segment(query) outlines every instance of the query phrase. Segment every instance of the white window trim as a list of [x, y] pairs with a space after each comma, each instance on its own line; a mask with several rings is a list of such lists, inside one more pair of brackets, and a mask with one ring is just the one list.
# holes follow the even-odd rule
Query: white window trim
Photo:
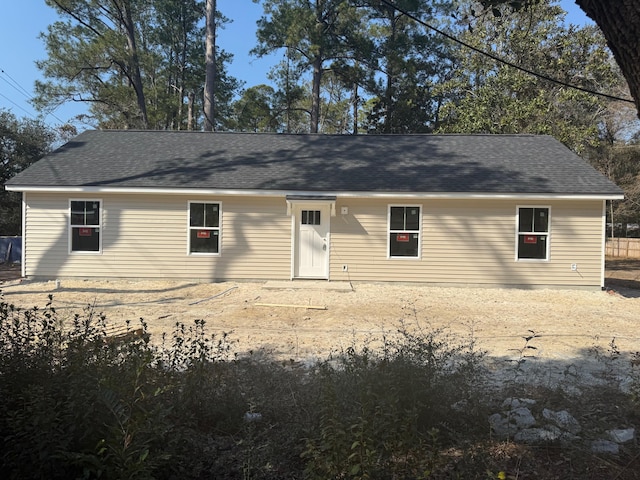
[[[515, 262], [550, 262], [550, 254], [551, 236], [552, 210], [550, 205], [525, 204], [516, 206], [515, 223]], [[518, 257], [519, 236], [521, 232], [519, 232], [519, 210], [522, 208], [544, 208], [548, 209], [548, 231], [545, 233], [547, 238], [546, 244], [545, 259], [521, 258]], [[539, 234], [543, 232], [532, 232], [532, 234]]]
[[[421, 260], [422, 246], [422, 236], [423, 214], [423, 205], [419, 204], [409, 204], [402, 203], [400, 204], [388, 204], [387, 209], [387, 232], [386, 237], [387, 259], [409, 261]], [[391, 256], [390, 247], [390, 234], [399, 232], [407, 232], [418, 233], [418, 256]], [[391, 208], [394, 207], [419, 208], [419, 226], [417, 231], [411, 230], [410, 231], [404, 230], [401, 231], [397, 230], [391, 230], [390, 221], [391, 223]]]
[[[103, 251], [103, 238], [104, 234], [103, 227], [104, 203], [102, 198], [70, 198], [68, 204], [68, 221], [67, 225], [68, 229], [68, 253], [71, 255], [101, 255]], [[73, 228], [83, 227], [79, 225], [71, 225], [71, 203], [75, 201], [90, 202], [99, 202], [100, 208], [99, 222], [98, 226], [99, 232], [99, 251], [92, 251], [72, 250]]]
[[[222, 202], [215, 200], [189, 200], [188, 203], [186, 223], [187, 225], [187, 256], [220, 256], [222, 249], [222, 240], [223, 210]], [[190, 216], [191, 204], [218, 204], [219, 223], [219, 227], [192, 227], [190, 224]], [[191, 230], [205, 230], [218, 231], [218, 253], [198, 252], [191, 252]]]

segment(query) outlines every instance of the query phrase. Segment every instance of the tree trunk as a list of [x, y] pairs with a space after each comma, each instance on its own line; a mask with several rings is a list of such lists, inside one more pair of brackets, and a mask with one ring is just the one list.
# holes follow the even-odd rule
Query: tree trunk
[[206, 33], [205, 56], [206, 67], [205, 76], [204, 101], [204, 131], [215, 131], [215, 97], [216, 61], [216, 56], [215, 52], [216, 46], [216, 24], [215, 20], [216, 12], [216, 0], [206, 0]]
[[353, 115], [353, 135], [358, 135], [358, 105], [359, 101], [358, 86], [357, 82], [354, 82], [353, 85], [352, 95]]
[[318, 133], [320, 116], [320, 90], [322, 74], [322, 57], [319, 55], [314, 58], [313, 65], [312, 92], [312, 102], [310, 116], [310, 133]]
[[187, 123], [187, 127], [186, 127], [188, 131], [192, 131], [194, 128], [194, 111], [195, 97], [195, 93], [191, 91], [188, 95], [188, 104]]
[[320, 113], [320, 94], [322, 75], [322, 71], [324, 50], [321, 44], [325, 41], [323, 37], [324, 24], [323, 19], [323, 1], [315, 0], [315, 32], [311, 35], [314, 40], [315, 46], [318, 50], [314, 55], [312, 65], [312, 99], [310, 115], [310, 133], [318, 133], [319, 129]]
[[179, 100], [178, 105], [177, 117], [177, 121], [171, 123], [177, 123], [177, 130], [182, 130], [183, 111], [184, 105], [184, 99], [183, 86], [181, 85], [178, 89]]
[[122, 19], [126, 34], [128, 47], [130, 52], [130, 78], [136, 94], [137, 103], [142, 118], [143, 128], [148, 130], [149, 126], [146, 106], [146, 102], [141, 75], [138, 55], [135, 36], [135, 27], [133, 22], [129, 0], [123, 1], [123, 15]]
[[[184, 114], [184, 98], [186, 87], [186, 70], [188, 44], [187, 25], [184, 12], [183, 10], [182, 17], [183, 21], [182, 26], [182, 43], [181, 48], [182, 52], [180, 58], [179, 72], [180, 80], [179, 78], [180, 84], [178, 90], [179, 97], [178, 102], [179, 107], [178, 114], [178, 130], [182, 129]], [[187, 124], [192, 120], [189, 118]], [[187, 125], [187, 130], [191, 130], [190, 129]]]
[[576, 4], [599, 26], [605, 37], [614, 57], [626, 79], [640, 118], [640, 3], [636, 0], [576, 0]]
[[398, 62], [397, 57], [398, 53], [395, 50], [397, 39], [397, 18], [394, 10], [390, 10], [389, 15], [390, 25], [391, 29], [388, 41], [391, 48], [387, 48], [387, 64], [385, 98], [386, 107], [385, 117], [383, 125], [383, 133], [395, 133], [396, 119], [395, 120], [396, 100], [394, 97], [397, 79]]

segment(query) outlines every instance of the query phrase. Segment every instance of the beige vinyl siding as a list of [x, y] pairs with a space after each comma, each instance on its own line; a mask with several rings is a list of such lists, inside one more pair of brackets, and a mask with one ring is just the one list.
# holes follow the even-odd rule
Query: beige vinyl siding
[[[330, 247], [330, 280], [420, 282], [438, 284], [517, 286], [559, 286], [600, 287], [602, 271], [602, 201], [555, 200], [551, 201], [495, 200], [397, 199], [346, 198], [338, 196], [335, 216], [331, 218]], [[228, 196], [124, 194], [74, 195], [29, 192], [26, 197], [25, 242], [25, 272], [26, 276], [47, 278], [68, 277], [160, 278], [199, 281], [234, 279], [289, 279], [291, 274], [292, 221], [284, 198]], [[518, 206], [549, 206], [551, 219], [549, 261], [516, 261], [516, 215]], [[101, 200], [102, 213], [102, 252], [98, 254], [69, 254], [69, 202], [71, 198]], [[388, 206], [393, 205], [421, 205], [421, 258], [388, 258]], [[221, 203], [220, 255], [188, 255], [188, 201]], [[341, 207], [348, 207], [348, 214], [341, 214]], [[578, 271], [571, 271], [571, 264], [577, 264]]]
[[[338, 215], [332, 224], [331, 263], [331, 280], [424, 282], [440, 284], [466, 284], [516, 286], [522, 285], [599, 287], [601, 280], [602, 230], [602, 201], [442, 200], [405, 201], [405, 205], [418, 203], [422, 206], [421, 259], [387, 259], [387, 209], [389, 204], [403, 205], [401, 200], [385, 200], [345, 199], [338, 202], [337, 211], [343, 205], [349, 207], [349, 215]], [[550, 243], [549, 261], [516, 261], [516, 218], [517, 206], [533, 206], [550, 206], [551, 212]], [[577, 264], [578, 271], [570, 270], [573, 263]], [[343, 272], [343, 265], [347, 265], [347, 272]]]
[[[85, 195], [72, 197], [103, 200], [102, 254], [69, 254], [68, 237], [68, 195], [30, 193], [28, 197], [26, 237], [26, 275], [51, 278], [72, 276], [87, 277], [154, 278], [188, 279], [196, 281], [226, 279], [290, 278], [291, 222], [286, 213], [285, 199], [213, 196], [129, 195], [104, 194], [95, 196]], [[221, 203], [222, 221], [220, 255], [189, 255], [187, 249], [188, 200]]]

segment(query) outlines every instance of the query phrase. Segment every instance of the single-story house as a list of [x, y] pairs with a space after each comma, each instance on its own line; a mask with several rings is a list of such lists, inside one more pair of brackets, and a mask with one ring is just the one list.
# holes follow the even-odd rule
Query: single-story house
[[349, 136], [159, 131], [86, 131], [10, 180], [5, 188], [23, 193], [23, 276], [35, 278], [81, 277], [183, 279], [202, 281], [273, 279], [324, 279], [333, 281], [418, 282], [445, 285], [542, 286], [603, 288], [606, 200], [623, 199], [623, 191], [552, 137], [531, 135], [374, 135]]

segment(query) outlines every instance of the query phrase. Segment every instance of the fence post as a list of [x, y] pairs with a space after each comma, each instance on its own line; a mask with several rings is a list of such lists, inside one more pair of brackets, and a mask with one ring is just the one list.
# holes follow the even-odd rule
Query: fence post
[[636, 258], [640, 258], [640, 238], [608, 238], [606, 242], [605, 254], [613, 257]]

